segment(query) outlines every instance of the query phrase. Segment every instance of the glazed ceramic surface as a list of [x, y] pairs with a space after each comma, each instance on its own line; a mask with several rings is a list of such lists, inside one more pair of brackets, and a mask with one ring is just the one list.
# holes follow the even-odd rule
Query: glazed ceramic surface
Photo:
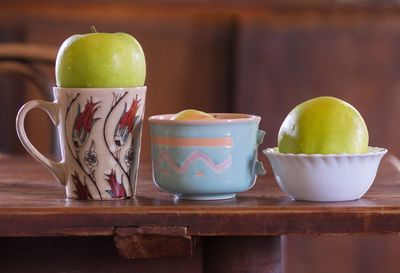
[[[20, 140], [31, 155], [45, 165], [56, 177], [61, 184], [65, 185], [67, 197], [77, 199], [99, 200], [128, 198], [135, 195], [141, 141], [142, 121], [144, 113], [146, 87], [138, 87], [136, 88], [54, 88], [55, 102], [35, 101], [30, 101], [22, 107], [17, 117], [17, 130]], [[47, 112], [57, 127], [62, 154], [63, 162], [55, 162], [41, 155], [27, 138], [24, 127], [24, 121], [26, 113], [37, 106]]]
[[382, 157], [387, 153], [387, 149], [374, 147], [369, 147], [368, 153], [362, 154], [348, 154], [328, 155], [314, 154], [310, 155], [302, 154], [287, 154], [279, 153], [277, 148], [270, 148], [263, 151], [270, 161], [274, 174], [276, 180], [281, 189], [288, 195], [295, 200], [313, 201], [346, 201], [359, 199], [368, 191], [374, 180]]
[[153, 178], [155, 183], [162, 189], [176, 194], [179, 198], [195, 200], [211, 200], [233, 198], [235, 194], [249, 189], [254, 185], [257, 174], [265, 174], [261, 163], [257, 159], [257, 146], [262, 143], [264, 132], [257, 129], [260, 119], [256, 116], [239, 114], [214, 114], [217, 118], [216, 120], [184, 121], [171, 120], [172, 115], [162, 115], [149, 117], [151, 135]]

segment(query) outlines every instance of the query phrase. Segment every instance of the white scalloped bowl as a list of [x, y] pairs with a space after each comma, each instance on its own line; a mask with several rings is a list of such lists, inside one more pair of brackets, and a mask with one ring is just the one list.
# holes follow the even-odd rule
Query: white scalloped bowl
[[327, 155], [317, 154], [287, 154], [279, 153], [277, 147], [265, 149], [263, 152], [270, 161], [275, 178], [282, 191], [296, 200], [326, 202], [345, 201], [355, 200], [361, 198], [368, 190], [371, 186], [375, 178], [380, 163], [383, 156], [387, 153], [387, 148], [369, 147], [367, 153], [363, 154], [331, 154]]

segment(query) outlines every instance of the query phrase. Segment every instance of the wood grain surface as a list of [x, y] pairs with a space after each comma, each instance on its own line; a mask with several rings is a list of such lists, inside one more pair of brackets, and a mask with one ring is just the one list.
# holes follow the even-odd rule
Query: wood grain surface
[[265, 177], [260, 177], [252, 190], [239, 194], [236, 198], [222, 201], [189, 201], [177, 200], [173, 195], [160, 191], [152, 182], [150, 165], [141, 164], [137, 197], [133, 199], [114, 201], [81, 201], [65, 199], [64, 188], [40, 165], [28, 156], [1, 156], [0, 161], [0, 222], [8, 225], [0, 225], [0, 236], [66, 236], [75, 235], [79, 236], [96, 235], [102, 236], [113, 235], [115, 227], [146, 226], [175, 226], [188, 227], [188, 236], [218, 236], [231, 235], [257, 236], [288, 234], [343, 234], [374, 233], [396, 233], [400, 231], [400, 176], [398, 159], [390, 155], [382, 161], [376, 180], [368, 193], [358, 201], [331, 203], [322, 203], [293, 201], [284, 195], [277, 186], [270, 170]]

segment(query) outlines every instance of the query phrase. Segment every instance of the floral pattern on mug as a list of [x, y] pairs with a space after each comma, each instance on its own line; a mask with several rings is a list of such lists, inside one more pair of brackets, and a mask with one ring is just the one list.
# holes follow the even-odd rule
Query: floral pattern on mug
[[89, 169], [93, 169], [92, 168], [97, 166], [98, 164], [97, 153], [96, 155], [95, 148], [95, 143], [93, 139], [91, 144], [90, 149], [85, 152], [84, 161], [86, 165]]
[[85, 105], [83, 112], [81, 112], [81, 106], [79, 103], [78, 107], [72, 133], [73, 133], [73, 143], [76, 148], [81, 148], [86, 142], [95, 123], [99, 118], [94, 118], [95, 113], [99, 109], [98, 102], [94, 103], [91, 96]]
[[[56, 178], [65, 188], [67, 197], [84, 200], [109, 200], [134, 197], [136, 192], [142, 124], [147, 86], [139, 87], [115, 88], [69, 88], [53, 87], [54, 101], [50, 102], [39, 100], [30, 101], [21, 108], [17, 118], [17, 133], [24, 147], [37, 159], [52, 172]], [[49, 160], [35, 148], [26, 136], [24, 122], [26, 114], [34, 108], [39, 108], [45, 111], [57, 127], [61, 154], [62, 158], [59, 162]]]
[[128, 168], [134, 163], [135, 157], [135, 150], [132, 148], [130, 148], [126, 150], [124, 157], [124, 161]]
[[127, 106], [126, 102], [125, 105], [124, 110], [118, 123], [115, 129], [114, 138], [115, 142], [117, 146], [121, 146], [125, 145], [127, 141], [129, 136], [132, 132], [135, 123], [139, 116], [136, 116], [140, 105], [141, 100], [136, 97], [136, 99], [132, 101], [131, 105], [128, 111], [127, 110]]
[[126, 191], [123, 185], [122, 180], [123, 179], [121, 175], [121, 184], [116, 177], [116, 174], [114, 170], [113, 171], [112, 169], [110, 174], [106, 174], [106, 179], [111, 189], [110, 190], [106, 190], [106, 192], [108, 192], [112, 198], [121, 198], [126, 197]]
[[70, 175], [72, 176], [72, 180], [76, 188], [75, 192], [79, 199], [85, 199], [89, 200], [93, 199], [93, 198], [87, 184], [81, 181], [79, 176], [77, 172], [75, 171], [74, 170], [74, 174]]

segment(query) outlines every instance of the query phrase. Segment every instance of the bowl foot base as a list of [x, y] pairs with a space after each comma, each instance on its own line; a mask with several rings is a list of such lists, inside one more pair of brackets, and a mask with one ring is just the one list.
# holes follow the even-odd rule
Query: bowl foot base
[[236, 194], [232, 193], [227, 193], [229, 194], [179, 194], [175, 195], [180, 199], [187, 200], [196, 200], [200, 201], [205, 200], [218, 200], [229, 199], [234, 198]]

